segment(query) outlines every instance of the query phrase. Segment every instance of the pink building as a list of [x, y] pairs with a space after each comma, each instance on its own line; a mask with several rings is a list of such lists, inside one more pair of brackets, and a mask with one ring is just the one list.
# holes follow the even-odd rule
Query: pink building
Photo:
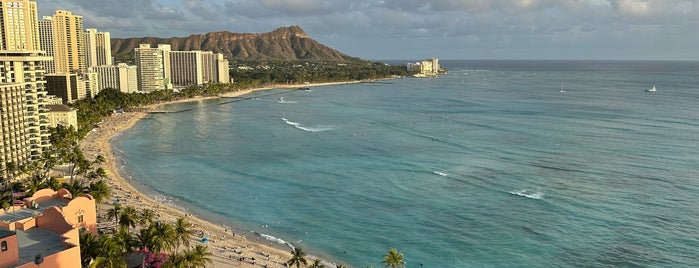
[[72, 199], [70, 193], [64, 189], [54, 191], [50, 189], [44, 189], [37, 192], [32, 196], [23, 199], [25, 205], [11, 207], [7, 210], [0, 209], [0, 267], [32, 268], [37, 267], [46, 267], [65, 268], [81, 267], [79, 236], [81, 230], [97, 235], [95, 200], [88, 193]]

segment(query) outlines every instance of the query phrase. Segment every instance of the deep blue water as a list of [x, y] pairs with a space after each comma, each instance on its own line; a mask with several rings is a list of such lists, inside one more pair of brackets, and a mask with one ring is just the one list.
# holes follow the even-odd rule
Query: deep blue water
[[[270, 90], [249, 95], [247, 100], [222, 99], [167, 106], [176, 113], [153, 115], [113, 140], [129, 174], [154, 191], [178, 199], [193, 211], [239, 227], [279, 237], [317, 255], [356, 267], [371, 265], [381, 267], [382, 254], [393, 246], [403, 253], [409, 267], [500, 267], [616, 267], [620, 266], [699, 267], [699, 62], [442, 61], [450, 73], [431, 79], [408, 78], [372, 83], [317, 87], [309, 91]], [[655, 84], [657, 93], [643, 92]]]

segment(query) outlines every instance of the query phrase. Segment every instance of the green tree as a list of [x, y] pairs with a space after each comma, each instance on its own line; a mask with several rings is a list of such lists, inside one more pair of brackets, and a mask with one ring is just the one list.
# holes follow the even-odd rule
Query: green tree
[[91, 261], [98, 257], [99, 252], [98, 251], [99, 246], [99, 241], [97, 237], [93, 235], [89, 232], [81, 232], [79, 238], [79, 242], [81, 246], [80, 249], [81, 258], [83, 266], [87, 266]]
[[311, 264], [309, 267], [310, 268], [324, 268], [326, 267], [322, 264], [320, 259], [315, 259]]
[[137, 223], [139, 214], [137, 210], [132, 206], [127, 206], [123, 208], [119, 214], [119, 218], [118, 223], [121, 228], [135, 228]]
[[405, 267], [405, 263], [403, 259], [403, 254], [399, 252], [395, 248], [391, 248], [383, 257], [384, 261], [382, 262], [387, 265], [384, 267], [389, 267], [393, 268], [400, 267]]
[[90, 184], [89, 189], [89, 194], [94, 198], [96, 203], [97, 203], [97, 209], [98, 215], [100, 210], [102, 202], [109, 197], [111, 193], [111, 188], [103, 181], [101, 180]]
[[303, 251], [301, 247], [295, 247], [291, 253], [292, 253], [292, 258], [286, 262], [290, 266], [296, 265], [297, 268], [300, 268], [301, 265], [307, 265], [307, 261], [305, 257], [306, 253], [304, 252]]
[[178, 218], [174, 224], [174, 237], [177, 245], [176, 247], [176, 251], [179, 251], [179, 246], [182, 245], [189, 247], [190, 243], [190, 237], [194, 235], [194, 231], [192, 228], [190, 223], [185, 220], [187, 219], [182, 218]]
[[115, 225], [118, 225], [118, 222], [121, 210], [122, 210], [122, 208], [120, 204], [114, 204], [112, 208], [110, 208], [107, 212], [107, 218], [110, 219], [114, 219], [115, 223]]
[[156, 221], [150, 225], [147, 229], [147, 231], [151, 240], [149, 244], [150, 245], [149, 249], [155, 253], [158, 253], [172, 249], [175, 244], [175, 238], [174, 229], [172, 225], [158, 221]]
[[110, 236], [103, 236], [99, 238], [98, 255], [90, 265], [89, 268], [126, 268], [127, 265], [124, 259], [124, 254], [122, 253], [126, 251]]
[[191, 267], [207, 267], [205, 266], [214, 262], [211, 258], [213, 254], [209, 252], [207, 247], [202, 245], [197, 245], [193, 248], [184, 250], [184, 255]]
[[121, 247], [123, 251], [122, 253], [128, 253], [133, 252], [133, 248], [136, 247], [137, 243], [136, 238], [125, 228], [120, 228], [117, 232], [112, 235], [112, 238], [115, 243]]
[[152, 210], [147, 208], [140, 211], [139, 220], [138, 224], [145, 226], [153, 223], [153, 222], [155, 218], [155, 212]]

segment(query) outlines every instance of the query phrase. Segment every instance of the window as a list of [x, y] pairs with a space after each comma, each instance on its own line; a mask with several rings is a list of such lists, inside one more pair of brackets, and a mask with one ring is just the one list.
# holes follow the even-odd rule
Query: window
[[0, 244], [0, 251], [7, 251], [7, 243], [6, 241], [2, 241]]

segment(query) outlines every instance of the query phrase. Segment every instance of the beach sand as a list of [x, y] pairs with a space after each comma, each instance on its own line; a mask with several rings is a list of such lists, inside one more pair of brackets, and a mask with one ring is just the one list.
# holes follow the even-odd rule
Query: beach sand
[[[185, 217], [191, 223], [199, 234], [191, 239], [192, 246], [201, 243], [201, 237], [205, 236], [210, 240], [205, 244], [213, 255], [212, 259], [214, 263], [206, 267], [287, 267], [284, 263], [291, 258], [290, 250], [279, 249], [272, 246], [271, 242], [255, 238], [248, 241], [243, 234], [238, 233], [234, 234], [226, 226], [208, 221], [164, 203], [160, 200], [155, 200], [155, 196], [148, 196], [138, 191], [130, 184], [130, 180], [120, 175], [117, 163], [121, 162], [111, 150], [110, 141], [113, 136], [120, 132], [133, 127], [139, 120], [148, 116], [147, 110], [155, 111], [161, 105], [182, 102], [196, 101], [215, 97], [208, 97], [204, 98], [195, 98], [151, 105], [137, 112], [127, 112], [120, 114], [115, 114], [105, 119], [79, 143], [87, 159], [93, 159], [98, 155], [102, 155], [106, 160], [101, 166], [109, 171], [107, 181], [111, 188], [111, 197], [100, 206], [99, 211], [101, 222], [112, 221], [106, 219], [106, 212], [112, 205], [113, 200], [118, 200], [122, 206], [133, 206], [138, 209], [150, 209], [155, 212], [159, 220], [172, 223], [178, 218]], [[297, 85], [280, 85], [228, 93], [220, 97], [236, 97], [256, 91], [277, 88], [287, 88], [308, 87], [323, 85], [345, 84], [357, 82], [343, 82], [339, 83], [332, 83]], [[308, 258], [310, 264], [312, 259]]]

